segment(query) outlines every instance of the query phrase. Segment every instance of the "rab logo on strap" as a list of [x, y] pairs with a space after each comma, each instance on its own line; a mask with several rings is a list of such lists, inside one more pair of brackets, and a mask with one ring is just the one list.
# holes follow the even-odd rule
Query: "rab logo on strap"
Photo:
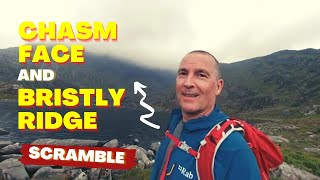
[[186, 177], [186, 178], [193, 179], [193, 175], [191, 171], [187, 172], [186, 168], [183, 167], [179, 165], [178, 168], [178, 169], [182, 175]]

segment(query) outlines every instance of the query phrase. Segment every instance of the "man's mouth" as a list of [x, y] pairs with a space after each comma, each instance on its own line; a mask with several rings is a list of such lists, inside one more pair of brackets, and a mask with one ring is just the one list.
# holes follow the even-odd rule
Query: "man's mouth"
[[193, 93], [189, 93], [183, 92], [182, 95], [186, 97], [193, 97], [194, 98], [198, 96], [198, 94]]

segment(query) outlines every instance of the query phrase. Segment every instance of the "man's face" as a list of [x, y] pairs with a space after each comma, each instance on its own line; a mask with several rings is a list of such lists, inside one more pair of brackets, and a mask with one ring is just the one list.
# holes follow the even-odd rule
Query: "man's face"
[[215, 105], [216, 96], [219, 95], [223, 87], [223, 79], [218, 79], [217, 74], [215, 67], [216, 63], [212, 57], [208, 55], [197, 53], [192, 53], [186, 55], [181, 62], [179, 68], [176, 80], [176, 93], [178, 102], [181, 107], [183, 114], [183, 119], [186, 120], [193, 118], [199, 117], [204, 115], [208, 115], [213, 109]]

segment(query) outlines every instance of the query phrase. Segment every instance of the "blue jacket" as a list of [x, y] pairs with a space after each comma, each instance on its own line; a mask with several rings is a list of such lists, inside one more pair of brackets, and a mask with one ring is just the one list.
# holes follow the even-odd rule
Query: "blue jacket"
[[[232, 180], [236, 179], [253, 180], [257, 180], [261, 179], [259, 169], [254, 154], [247, 144], [242, 135], [238, 132], [233, 132], [221, 145], [215, 157], [214, 174], [215, 180], [225, 180], [229, 179]], [[181, 134], [179, 138], [182, 141], [186, 141], [187, 144], [195, 150], [198, 150], [201, 141], [214, 125], [228, 118], [228, 116], [221, 112], [217, 106], [215, 108], [209, 116], [205, 116], [195, 119], [190, 120], [184, 123]], [[172, 180], [193, 179], [198, 179], [196, 171], [196, 161], [193, 156], [178, 148], [172, 150], [166, 172], [170, 174], [166, 176], [166, 179]], [[162, 141], [159, 150], [156, 155], [156, 159], [152, 171], [150, 180], [159, 180], [161, 173], [161, 168], [163, 165], [165, 160], [167, 147], [170, 141], [169, 137], [165, 137]], [[181, 110], [173, 110], [171, 114], [171, 120], [168, 128], [170, 132], [173, 132], [178, 123], [182, 120], [182, 115]]]

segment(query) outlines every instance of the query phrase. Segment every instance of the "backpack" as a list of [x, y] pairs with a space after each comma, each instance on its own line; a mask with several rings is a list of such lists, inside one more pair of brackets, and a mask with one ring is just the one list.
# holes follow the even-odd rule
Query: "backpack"
[[199, 180], [208, 179], [214, 179], [213, 168], [214, 170], [214, 160], [217, 152], [220, 146], [227, 137], [234, 131], [242, 131], [244, 138], [247, 142], [249, 146], [252, 150], [256, 158], [262, 180], [269, 180], [269, 172], [271, 168], [278, 167], [283, 161], [283, 156], [280, 150], [277, 145], [272, 142], [265, 134], [256, 128], [242, 120], [230, 118], [214, 126], [200, 143], [200, 145], [197, 151], [188, 146], [185, 141], [181, 141], [173, 135], [168, 131], [164, 134], [173, 141], [175, 147], [177, 147], [185, 151], [196, 158], [196, 169]]

